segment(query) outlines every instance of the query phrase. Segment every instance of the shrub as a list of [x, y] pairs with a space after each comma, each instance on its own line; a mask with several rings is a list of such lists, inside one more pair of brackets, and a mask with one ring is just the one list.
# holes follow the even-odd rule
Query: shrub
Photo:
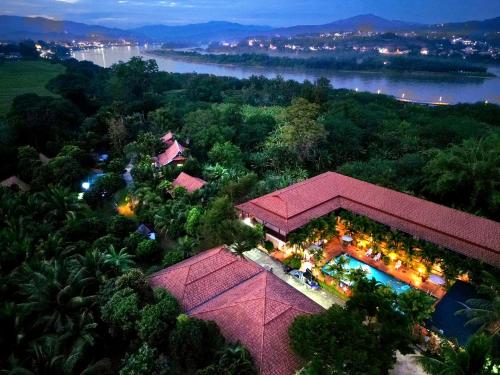
[[141, 312], [141, 317], [138, 323], [138, 332], [141, 339], [151, 345], [159, 347], [166, 343], [171, 332], [175, 326], [177, 317], [181, 311], [180, 307], [176, 299], [163, 289], [156, 289], [154, 292], [155, 300], [158, 301], [154, 304], [145, 306]]
[[105, 322], [109, 323], [112, 327], [128, 333], [134, 331], [137, 319], [139, 315], [139, 297], [132, 288], [126, 288], [116, 292], [101, 309], [102, 318]]
[[267, 240], [264, 243], [264, 249], [265, 247], [266, 251], [271, 252], [274, 250], [274, 245], [271, 241]]
[[283, 260], [283, 263], [293, 269], [299, 269], [301, 266], [302, 261], [302, 257], [299, 255], [293, 255]]
[[185, 259], [184, 252], [179, 250], [171, 250], [167, 252], [166, 253], [162, 262], [164, 267], [168, 267], [177, 263]]
[[139, 258], [144, 259], [149, 258], [153, 256], [158, 252], [159, 248], [157, 242], [153, 240], [144, 240], [140, 242], [139, 243], [137, 247], [136, 252], [136, 253]]
[[211, 321], [205, 321], [198, 319], [188, 317], [182, 313], [177, 319], [176, 326], [169, 339], [171, 355], [179, 367], [186, 370], [194, 370], [203, 368], [213, 363], [217, 352], [224, 346], [224, 340], [216, 324]]
[[120, 375], [132, 375], [155, 374], [159, 369], [156, 354], [156, 350], [148, 346], [148, 344], [143, 344], [135, 354], [129, 355], [123, 360], [123, 364], [120, 370]]

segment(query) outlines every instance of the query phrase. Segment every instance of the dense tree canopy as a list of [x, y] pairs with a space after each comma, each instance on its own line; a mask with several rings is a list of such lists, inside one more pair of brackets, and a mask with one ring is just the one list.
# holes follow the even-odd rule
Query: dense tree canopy
[[[290, 185], [329, 169], [495, 219], [499, 218], [499, 145], [500, 107], [486, 103], [433, 108], [398, 102], [386, 96], [331, 89], [327, 80], [303, 83], [254, 76], [246, 79], [160, 72], [155, 62], [135, 58], [106, 70], [86, 62], [64, 61], [66, 72], [52, 80], [47, 87], [57, 96], [45, 97], [29, 94], [17, 97], [5, 118], [0, 118], [0, 152], [2, 159], [2, 179], [15, 174], [32, 187], [29, 192], [0, 188], [0, 324], [0, 371], [44, 374], [103, 373], [143, 374], [156, 373], [249, 374], [255, 370], [248, 352], [237, 343], [225, 343], [216, 326], [183, 316], [177, 303], [167, 292], [150, 290], [144, 276], [212, 247], [225, 244], [240, 255], [262, 241], [262, 228], [245, 226], [237, 217], [234, 204]], [[345, 310], [336, 306], [319, 316], [299, 318], [291, 330], [293, 348], [306, 360], [308, 373], [384, 374], [394, 363], [394, 350], [408, 351], [412, 324], [428, 317], [428, 300], [420, 295], [395, 297], [373, 284], [361, 284]], [[154, 158], [168, 147], [160, 138], [170, 129], [185, 148], [183, 166], [156, 167]], [[181, 171], [206, 180], [204, 187], [191, 193], [171, 184]], [[443, 272], [456, 275], [458, 267], [452, 261]], [[430, 256], [439, 254], [429, 246], [421, 250]], [[105, 173], [90, 184], [88, 176]], [[89, 182], [88, 190], [82, 191], [82, 181]]]

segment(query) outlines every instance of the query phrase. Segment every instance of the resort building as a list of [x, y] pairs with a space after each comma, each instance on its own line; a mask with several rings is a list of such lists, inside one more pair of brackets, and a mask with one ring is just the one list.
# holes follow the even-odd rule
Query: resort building
[[176, 298], [189, 316], [216, 322], [224, 336], [232, 342], [240, 341], [251, 353], [260, 375], [292, 375], [300, 366], [300, 361], [291, 351], [289, 346], [288, 327], [298, 315], [319, 313], [324, 309], [273, 274], [265, 270], [256, 264], [233, 254], [224, 247], [219, 247], [201, 253], [152, 275], [150, 279], [150, 286], [165, 288]]
[[155, 166], [159, 167], [167, 165], [171, 165], [182, 166], [187, 159], [183, 155], [185, 148], [175, 139], [172, 144], [162, 153], [155, 158]]
[[192, 193], [204, 187], [207, 182], [199, 178], [191, 176], [185, 172], [181, 172], [178, 177], [174, 180], [172, 184], [174, 188], [177, 187], [182, 187], [187, 190], [188, 193]]
[[365, 182], [333, 172], [327, 172], [299, 183], [241, 204], [236, 207], [244, 221], [249, 224], [255, 221], [260, 223], [265, 227], [267, 239], [271, 241], [277, 249], [285, 248], [291, 233], [307, 224], [312, 220], [342, 209], [358, 215], [361, 215], [422, 240], [426, 241], [468, 257], [496, 266], [500, 266], [500, 223], [463, 212], [396, 191]]
[[174, 140], [174, 134], [170, 131], [168, 131], [165, 135], [161, 137], [162, 142], [164, 142], [167, 146], [171, 146], [173, 144]]

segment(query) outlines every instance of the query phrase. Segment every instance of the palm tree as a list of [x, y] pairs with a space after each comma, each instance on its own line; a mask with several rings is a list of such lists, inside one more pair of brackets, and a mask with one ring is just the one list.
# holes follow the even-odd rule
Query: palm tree
[[492, 370], [493, 364], [490, 357], [492, 346], [492, 338], [482, 334], [477, 334], [472, 336], [467, 344], [464, 348], [457, 346], [452, 346], [447, 340], [443, 340], [441, 349], [441, 353], [438, 357], [426, 356], [419, 356], [418, 360], [426, 372], [432, 375], [480, 375], [493, 374]]
[[20, 282], [20, 292], [22, 296], [26, 297], [25, 302], [19, 304], [23, 318], [33, 323], [32, 328], [41, 328], [45, 332], [62, 332], [73, 325], [75, 316], [79, 316], [83, 309], [90, 309], [95, 305], [96, 295], [92, 294], [89, 287], [92, 282], [91, 278], [82, 277], [82, 270], [72, 271], [69, 266], [69, 260], [62, 261], [45, 261], [36, 266], [23, 265], [18, 275]]
[[81, 213], [85, 206], [82, 202], [77, 199], [75, 194], [71, 192], [68, 188], [61, 187], [55, 186], [57, 187], [52, 187], [38, 195], [41, 201], [41, 206], [48, 220], [52, 220], [57, 222], [61, 222], [67, 220], [75, 219], [79, 213]]
[[109, 265], [113, 268], [120, 273], [122, 273], [128, 270], [133, 267], [135, 263], [133, 259], [133, 255], [127, 253], [126, 248], [122, 248], [117, 252], [113, 245], [109, 245], [109, 246], [104, 256], [104, 264]]
[[487, 331], [494, 335], [500, 334], [500, 296], [497, 295], [490, 300], [486, 299], [470, 299], [466, 301], [467, 308], [460, 310], [455, 313], [457, 315], [465, 315], [469, 320], [464, 324], [478, 326], [480, 331]]
[[414, 289], [411, 289], [399, 295], [398, 296], [398, 305], [402, 312], [410, 319], [412, 323], [422, 324], [425, 320], [430, 318], [434, 310], [433, 304], [434, 302], [434, 298], [418, 290]]
[[224, 349], [219, 352], [219, 359], [218, 364], [219, 370], [224, 371], [224, 374], [229, 374], [250, 375], [255, 373], [255, 370], [251, 355], [249, 353], [245, 348], [238, 343], [234, 344], [230, 344], [224, 347]]
[[457, 315], [465, 315], [468, 320], [464, 325], [470, 325], [479, 326], [479, 331], [487, 331], [496, 336], [500, 331], [500, 292], [499, 283], [496, 277], [484, 270], [482, 273], [483, 280], [477, 290], [482, 294], [490, 297], [489, 299], [485, 298], [478, 298], [466, 300], [467, 308], [460, 310], [455, 313]]
[[331, 277], [332, 276], [338, 280], [339, 281], [345, 280], [348, 273], [348, 271], [346, 267], [349, 262], [348, 258], [344, 256], [341, 256], [332, 261], [326, 264], [324, 268], [327, 273], [332, 273]]

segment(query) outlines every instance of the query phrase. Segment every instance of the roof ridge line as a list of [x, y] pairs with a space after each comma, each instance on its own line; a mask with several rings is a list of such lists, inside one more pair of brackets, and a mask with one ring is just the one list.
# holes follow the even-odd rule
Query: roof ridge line
[[[241, 304], [245, 302], [249, 302], [254, 301], [261, 299], [263, 299], [263, 297], [258, 297], [254, 298], [242, 301], [234, 302], [228, 305], [203, 311], [203, 313], [210, 312], [212, 312], [222, 310], [226, 308], [233, 307], [237, 305]], [[195, 307], [196, 308], [201, 307], [202, 304]], [[192, 313], [194, 308], [193, 309], [189, 311]], [[221, 293], [219, 296], [225, 293]], [[247, 279], [246, 281], [250, 280], [251, 279]]]
[[[385, 210], [380, 209], [364, 203], [359, 202], [347, 197], [338, 195], [341, 199], [345, 199], [361, 206], [369, 208], [369, 209], [378, 211], [387, 215], [401, 220], [420, 227], [425, 228], [437, 233], [462, 241], [485, 250], [488, 252], [492, 252], [500, 255], [500, 251], [493, 248], [488, 247], [482, 244], [472, 242], [469, 240], [454, 234], [443, 232], [443, 231], [401, 216], [396, 214], [393, 214]], [[390, 225], [393, 227], [404, 233], [409, 234], [404, 230], [400, 229], [395, 225]], [[339, 208], [346, 210], [352, 211], [352, 209], [345, 209], [341, 203]], [[369, 215], [361, 214], [354, 212], [355, 214], [364, 216], [369, 218]], [[457, 253], [462, 254], [455, 250], [451, 250]], [[425, 240], [421, 235], [417, 237], [419, 237]], [[426, 240], [426, 241], [431, 242], [433, 241]], [[446, 246], [440, 245], [446, 248]], [[463, 212], [458, 210], [456, 211]], [[435, 204], [437, 203], [431, 202]], [[381, 223], [387, 225], [387, 224]]]
[[[228, 263], [221, 266], [208, 273], [205, 274], [201, 277], [193, 280], [185, 284], [186, 286], [191, 284], [204, 278], [220, 270], [221, 269], [226, 267], [238, 261], [237, 260], [236, 258]], [[188, 274], [189, 274], [191, 270], [190, 268], [195, 264], [191, 264], [189, 267], [189, 271]], [[218, 254], [213, 254], [216, 255]], [[212, 256], [208, 257], [209, 258]], [[195, 263], [196, 264], [199, 262]]]
[[185, 265], [182, 263], [188, 263], [193, 257], [188, 258], [184, 260], [169, 267], [163, 269], [148, 276], [147, 279], [151, 279], [157, 276], [159, 276], [168, 271], [174, 270], [180, 268], [191, 267], [191, 265], [196, 264], [204, 260], [214, 256], [220, 253], [221, 250], [225, 250], [225, 245], [223, 246], [217, 247], [210, 249], [209, 249], [204, 252], [208, 252], [217, 250], [217, 252], [208, 256], [207, 257], [197, 261], [190, 265]]
[[190, 309], [185, 312], [188, 314], [195, 309], [203, 305], [225, 293], [231, 290], [245, 282], [259, 275], [266, 270], [262, 269], [255, 274], [250, 276], [231, 287], [231, 288], [223, 290], [223, 291], [213, 296], [207, 300], [194, 306]]
[[260, 359], [259, 363], [263, 364], [263, 360], [264, 350], [263, 351], [264, 345], [265, 328], [266, 324], [265, 319], [266, 315], [267, 301], [267, 289], [268, 279], [269, 275], [266, 273], [264, 288], [264, 302], [263, 315], [262, 322], [263, 322], [261, 335], [260, 346]]

